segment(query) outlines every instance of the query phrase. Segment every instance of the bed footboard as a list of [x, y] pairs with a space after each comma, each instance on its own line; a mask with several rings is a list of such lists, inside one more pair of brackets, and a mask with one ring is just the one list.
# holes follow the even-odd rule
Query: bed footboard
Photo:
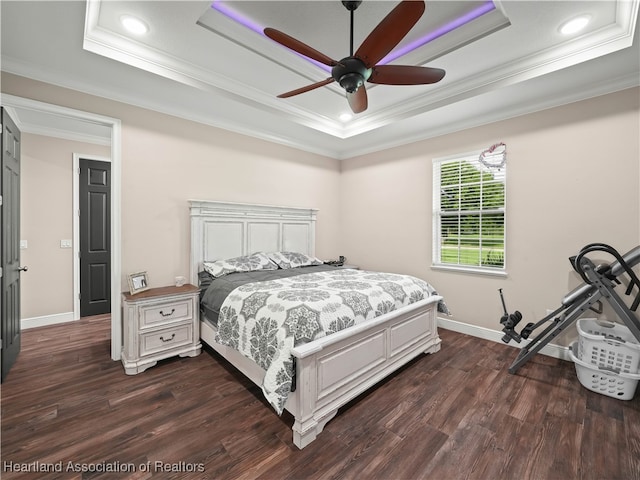
[[302, 449], [314, 440], [324, 427], [336, 414], [339, 408], [383, 379], [420, 354], [437, 352], [440, 348], [440, 341], [437, 331], [437, 303], [440, 297], [432, 297], [398, 312], [391, 312], [372, 321], [295, 348], [292, 352], [297, 359], [297, 389], [288, 399], [286, 408], [294, 415], [293, 436], [295, 445]]
[[[441, 297], [434, 296], [394, 312], [389, 313], [372, 320], [294, 348], [292, 352], [296, 359], [297, 388], [288, 398], [285, 407], [295, 418], [293, 428], [293, 442], [300, 450], [311, 443], [337, 413], [338, 409], [422, 353], [434, 353], [440, 350], [440, 339], [437, 332], [437, 305]], [[201, 338], [257, 385], [261, 385], [265, 372], [258, 365], [235, 350], [215, 342], [215, 329], [207, 322], [201, 321]]]

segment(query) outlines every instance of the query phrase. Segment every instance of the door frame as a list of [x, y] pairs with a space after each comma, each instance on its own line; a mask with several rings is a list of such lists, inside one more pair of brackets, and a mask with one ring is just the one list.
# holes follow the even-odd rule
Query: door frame
[[[62, 119], [70, 119], [105, 126], [111, 129], [111, 165], [112, 169], [111, 212], [111, 309], [111, 358], [115, 361], [120, 360], [123, 342], [121, 311], [121, 295], [117, 292], [122, 292], [121, 253], [121, 172], [122, 158], [121, 154], [122, 134], [121, 119], [106, 116], [47, 103], [3, 93], [2, 98], [2, 105], [9, 108], [16, 108], [51, 114]], [[74, 271], [74, 290], [75, 288], [75, 269]], [[74, 300], [74, 319], [75, 317], [75, 298]], [[28, 128], [22, 133], [29, 133]], [[76, 261], [77, 254], [73, 260]], [[78, 244], [74, 240], [74, 245]]]
[[[73, 178], [73, 255], [73, 293], [74, 299], [73, 316], [75, 321], [80, 319], [80, 259], [79, 255], [80, 251], [80, 217], [79, 190], [80, 186], [78, 173], [80, 159], [99, 161], [112, 163], [111, 158], [102, 156], [73, 153], [73, 166], [72, 170]], [[113, 298], [114, 293], [112, 290], [111, 294]], [[110, 184], [110, 189], [113, 194], [112, 189]]]

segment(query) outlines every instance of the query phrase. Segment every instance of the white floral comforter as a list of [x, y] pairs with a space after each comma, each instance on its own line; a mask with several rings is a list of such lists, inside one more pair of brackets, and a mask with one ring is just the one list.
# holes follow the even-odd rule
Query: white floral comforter
[[261, 366], [266, 372], [262, 387], [265, 397], [280, 415], [291, 389], [294, 372], [291, 351], [294, 346], [305, 343], [397, 309], [436, 294], [435, 290], [426, 282], [413, 276], [363, 271], [351, 269], [336, 269], [329, 271], [304, 274], [287, 278], [246, 284], [233, 290], [225, 300], [220, 311], [216, 341], [235, 349]]

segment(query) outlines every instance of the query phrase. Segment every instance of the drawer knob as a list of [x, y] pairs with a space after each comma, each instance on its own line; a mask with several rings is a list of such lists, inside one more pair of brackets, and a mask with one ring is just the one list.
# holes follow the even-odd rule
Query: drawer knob
[[163, 342], [168, 342], [172, 341], [175, 337], [175, 332], [174, 332], [171, 337], [166, 339], [162, 336], [160, 336], [160, 340]]
[[164, 317], [166, 317], [170, 316], [175, 312], [175, 308], [174, 308], [168, 313], [164, 313], [161, 309], [159, 313]]

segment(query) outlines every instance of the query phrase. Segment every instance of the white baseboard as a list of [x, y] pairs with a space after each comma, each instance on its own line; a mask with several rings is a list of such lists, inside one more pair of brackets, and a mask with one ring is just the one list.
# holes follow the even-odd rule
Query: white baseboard
[[[486, 328], [444, 318], [438, 316], [438, 327], [491, 341], [498, 343], [505, 343], [501, 340], [504, 334], [500, 331]], [[73, 312], [62, 313], [38, 317], [27, 318], [21, 320], [21, 328], [26, 329], [69, 322], [74, 320], [74, 316]], [[569, 347], [562, 346], [550, 343], [538, 352], [552, 357], [570, 361]], [[510, 343], [510, 345], [517, 348], [521, 348], [530, 342], [524, 339], [522, 343]]]
[[65, 313], [56, 314], [37, 317], [25, 318], [21, 319], [21, 329], [27, 329], [44, 326], [74, 321], [74, 312], [67, 312]]
[[[440, 317], [438, 317], [438, 327], [445, 329], [454, 331], [476, 337], [504, 344], [501, 339], [505, 335], [500, 331], [487, 328], [468, 324]], [[569, 347], [549, 343], [545, 347], [541, 349], [539, 353], [564, 360], [571, 361], [569, 353]], [[513, 342], [508, 344], [517, 348], [521, 348], [529, 344], [531, 340], [524, 340], [520, 343]]]

